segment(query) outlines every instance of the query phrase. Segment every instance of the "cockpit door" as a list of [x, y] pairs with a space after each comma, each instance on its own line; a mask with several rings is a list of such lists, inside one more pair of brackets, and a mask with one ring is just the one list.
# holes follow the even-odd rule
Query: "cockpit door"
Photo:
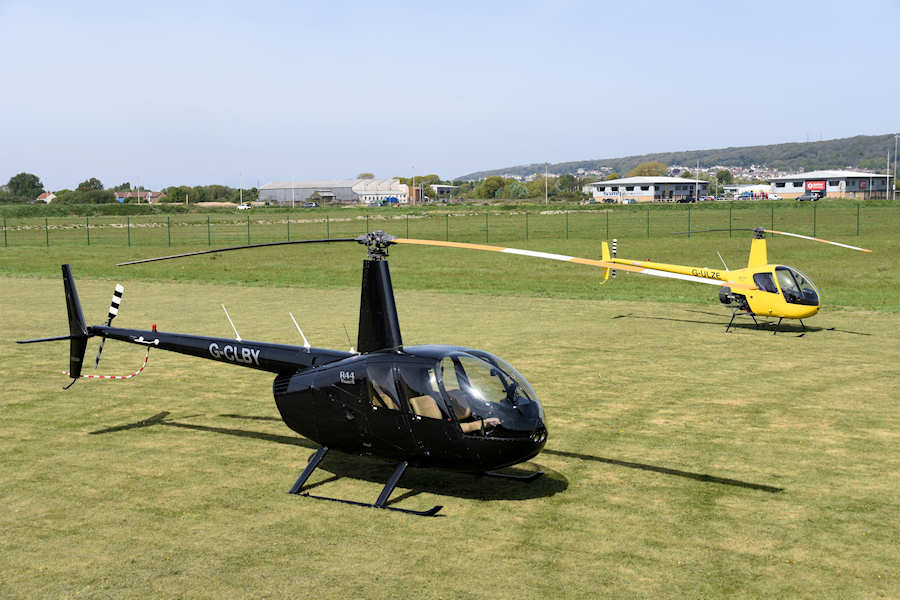
[[442, 456], [447, 450], [447, 443], [451, 438], [450, 433], [457, 428], [447, 413], [436, 379], [434, 365], [410, 365], [396, 368], [397, 388], [402, 401], [408, 406], [411, 429], [417, 445], [421, 452], [427, 456]]
[[395, 382], [394, 368], [388, 362], [381, 364], [372, 364], [366, 368], [366, 378], [368, 405], [366, 412], [367, 432], [369, 450], [382, 455], [404, 458], [416, 449], [416, 443], [412, 433], [410, 419], [405, 403], [400, 399]]

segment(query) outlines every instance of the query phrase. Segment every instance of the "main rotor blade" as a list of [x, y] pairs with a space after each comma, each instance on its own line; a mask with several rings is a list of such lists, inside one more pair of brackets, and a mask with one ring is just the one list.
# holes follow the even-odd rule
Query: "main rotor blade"
[[340, 242], [359, 242], [358, 238], [331, 238], [327, 239], [297, 240], [292, 241], [274, 242], [254, 244], [213, 249], [173, 255], [143, 259], [119, 263], [115, 266], [123, 266], [178, 258], [215, 253], [253, 248], [298, 244]]
[[766, 232], [776, 234], [810, 240], [834, 245], [854, 250], [871, 253], [872, 250], [863, 248], [841, 243], [793, 233], [774, 230], [765, 229]]
[[735, 231], [755, 231], [755, 228], [737, 227], [730, 228], [717, 228], [698, 230], [685, 231], [675, 232], [671, 232], [672, 235], [688, 235], [698, 233], [716, 232]]
[[764, 232], [774, 234], [794, 237], [824, 243], [830, 244], [850, 249], [871, 253], [872, 250], [841, 243], [803, 235], [799, 234], [762, 228], [735, 228], [718, 228], [699, 230], [676, 232], [671, 232], [675, 235], [680, 235], [698, 233], [733, 231], [747, 231]]
[[480, 244], [418, 239], [394, 238], [393, 243], [457, 248], [488, 251], [561, 261], [598, 267], [632, 272], [656, 276], [721, 286], [729, 286], [752, 290], [756, 288], [728, 281], [718, 280], [671, 272], [645, 267], [639, 267], [627, 264], [535, 251], [521, 249]]

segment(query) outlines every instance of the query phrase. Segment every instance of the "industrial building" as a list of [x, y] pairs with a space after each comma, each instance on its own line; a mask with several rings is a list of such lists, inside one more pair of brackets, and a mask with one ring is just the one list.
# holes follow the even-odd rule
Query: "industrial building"
[[591, 193], [595, 201], [602, 202], [632, 203], [637, 202], [675, 202], [708, 195], [708, 181], [665, 176], [636, 176], [596, 182], [590, 184]]
[[401, 183], [396, 179], [350, 179], [346, 180], [325, 180], [298, 182], [278, 182], [268, 183], [260, 187], [258, 200], [278, 204], [301, 204], [311, 201], [334, 203], [376, 203], [394, 198], [401, 204], [407, 204], [409, 200], [409, 186]]
[[884, 198], [893, 185], [893, 177], [889, 175], [842, 170], [821, 170], [779, 177], [770, 178], [770, 193], [775, 193], [784, 198], [795, 198], [803, 194], [812, 193], [824, 197], [853, 198], [859, 199]]

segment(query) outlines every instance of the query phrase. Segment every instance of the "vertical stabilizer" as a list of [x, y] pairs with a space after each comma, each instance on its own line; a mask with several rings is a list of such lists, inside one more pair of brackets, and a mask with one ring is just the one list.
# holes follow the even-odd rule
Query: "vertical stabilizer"
[[70, 361], [69, 374], [74, 379], [80, 378], [83, 361], [88, 339], [88, 334], [77, 291], [69, 264], [63, 264], [62, 270], [70, 334]]
[[358, 352], [363, 353], [402, 346], [402, 340], [389, 269], [387, 261], [381, 260], [365, 259], [363, 265], [363, 269], [357, 347]]
[[[610, 262], [611, 258], [608, 243], [602, 240], [601, 245], [601, 258], [603, 262]], [[609, 279], [610, 273], [610, 268], [602, 268], [602, 282], [600, 283], [604, 283]]]

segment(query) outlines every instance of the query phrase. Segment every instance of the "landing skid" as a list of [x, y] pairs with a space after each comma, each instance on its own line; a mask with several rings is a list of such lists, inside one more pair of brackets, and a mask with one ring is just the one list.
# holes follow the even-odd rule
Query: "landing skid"
[[[779, 320], [773, 333], [773, 335], [777, 334], [780, 330], [780, 326], [783, 318], [779, 318]], [[803, 333], [798, 336], [799, 337], [805, 335], [806, 331], [807, 331], [805, 325], [801, 319], [798, 319], [803, 329]]]
[[408, 461], [403, 461], [398, 464], [391, 476], [386, 483], [378, 498], [374, 504], [330, 497], [312, 495], [307, 492], [301, 493], [301, 489], [307, 480], [320, 463], [328, 451], [328, 447], [322, 445], [312, 456], [303, 472], [291, 488], [288, 493], [318, 500], [325, 500], [358, 506], [382, 509], [420, 516], [434, 516], [443, 508], [440, 504], [424, 511], [419, 511], [388, 506], [386, 504], [391, 494], [408, 466]]
[[732, 326], [736, 316], [750, 316], [753, 320], [756, 328], [760, 327], [759, 326], [759, 322], [755, 319], [755, 314], [749, 311], [733, 311], [730, 321], [727, 327], [725, 334], [729, 332], [731, 326]]

